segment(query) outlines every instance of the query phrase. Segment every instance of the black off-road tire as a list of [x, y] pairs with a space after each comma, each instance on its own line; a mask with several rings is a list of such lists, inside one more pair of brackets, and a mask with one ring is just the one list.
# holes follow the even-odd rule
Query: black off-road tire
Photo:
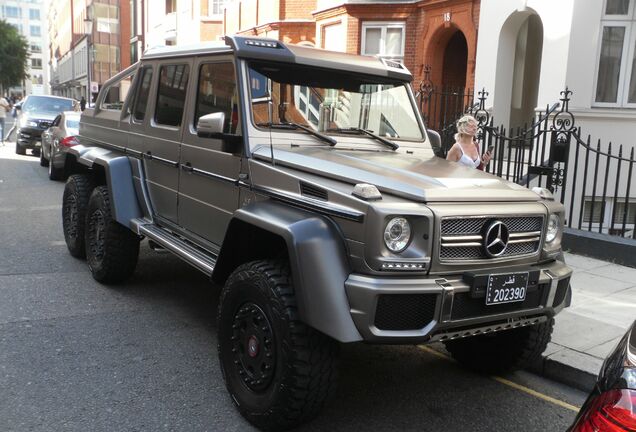
[[85, 238], [87, 263], [94, 279], [102, 283], [116, 283], [121, 282], [131, 276], [135, 269], [138, 260], [140, 239], [136, 234], [112, 218], [109, 193], [107, 186], [97, 186], [93, 191], [90, 198], [86, 215], [86, 221]]
[[[220, 298], [218, 316], [218, 354], [226, 386], [241, 414], [250, 422], [262, 430], [269, 431], [280, 431], [290, 429], [308, 421], [315, 417], [335, 390], [337, 378], [337, 342], [303, 323], [299, 320], [296, 302], [288, 262], [276, 260], [265, 260], [246, 263], [237, 268], [227, 280]], [[251, 350], [250, 342], [255, 340], [255, 350]]]
[[15, 150], [16, 154], [21, 155], [26, 155], [26, 149], [20, 145], [20, 144], [16, 142], [16, 145]]
[[44, 157], [44, 152], [45, 151], [41, 150], [40, 155], [40, 166], [44, 167], [48, 167], [50, 162], [49, 160]]
[[69, 177], [66, 183], [63, 196], [62, 219], [65, 241], [70, 254], [77, 258], [86, 258], [85, 243], [85, 229], [86, 213], [90, 197], [93, 189], [95, 185], [91, 177], [83, 174], [74, 174]]
[[490, 374], [525, 368], [538, 360], [550, 341], [555, 319], [548, 319], [547, 321], [531, 326], [525, 327], [445, 342], [446, 348], [459, 363], [480, 373]]

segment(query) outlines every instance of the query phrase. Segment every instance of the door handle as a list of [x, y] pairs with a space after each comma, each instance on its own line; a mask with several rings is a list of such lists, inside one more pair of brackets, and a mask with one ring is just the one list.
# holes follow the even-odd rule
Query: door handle
[[187, 172], [193, 172], [193, 168], [190, 162], [186, 162], [186, 163], [181, 165], [182, 170], [186, 171]]

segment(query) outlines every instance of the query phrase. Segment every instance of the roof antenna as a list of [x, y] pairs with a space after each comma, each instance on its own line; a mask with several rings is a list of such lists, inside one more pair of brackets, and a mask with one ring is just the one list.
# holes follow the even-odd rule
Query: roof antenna
[[270, 146], [270, 150], [272, 165], [275, 166], [274, 152], [273, 149], [272, 133], [273, 113], [273, 102], [271, 96], [271, 92], [270, 94], [270, 98], [268, 102], [268, 114], [269, 120], [268, 124], [269, 126]]

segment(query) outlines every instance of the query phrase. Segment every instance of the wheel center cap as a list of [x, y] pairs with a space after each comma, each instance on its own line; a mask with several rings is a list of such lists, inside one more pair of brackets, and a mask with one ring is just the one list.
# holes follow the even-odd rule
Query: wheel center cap
[[249, 356], [253, 358], [257, 356], [259, 352], [259, 342], [256, 336], [252, 335], [249, 339], [247, 345], [247, 349]]

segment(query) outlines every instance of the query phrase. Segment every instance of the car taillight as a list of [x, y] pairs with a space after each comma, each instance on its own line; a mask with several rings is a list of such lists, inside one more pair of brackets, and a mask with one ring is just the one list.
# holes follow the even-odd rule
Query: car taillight
[[69, 136], [64, 138], [59, 142], [60, 146], [68, 147], [72, 147], [76, 145], [80, 144], [76, 137], [74, 136]]
[[632, 390], [610, 390], [600, 395], [593, 400], [584, 414], [579, 420], [572, 430], [572, 432], [619, 432], [636, 431], [636, 391]]

